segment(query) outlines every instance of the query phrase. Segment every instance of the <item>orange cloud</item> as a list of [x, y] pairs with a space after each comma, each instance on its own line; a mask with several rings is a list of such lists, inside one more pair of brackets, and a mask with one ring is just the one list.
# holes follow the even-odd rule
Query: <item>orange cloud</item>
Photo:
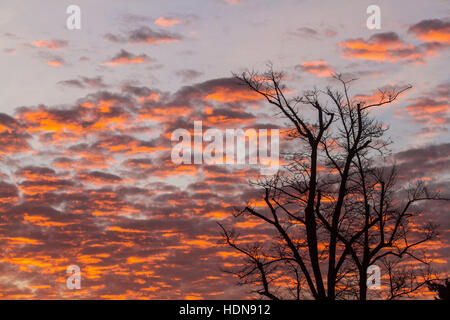
[[301, 68], [303, 71], [311, 73], [319, 77], [328, 77], [332, 75], [334, 73], [332, 69], [327, 63], [328, 62], [321, 60], [317, 60], [319, 61], [309, 61], [301, 63]]
[[401, 109], [396, 112], [396, 117], [402, 117], [405, 111], [409, 117], [413, 121], [422, 125], [423, 126], [420, 132], [420, 136], [428, 136], [430, 137], [440, 133], [448, 134], [448, 125], [450, 122], [450, 107], [448, 99], [450, 87], [449, 83], [443, 83], [443, 84], [436, 86], [432, 91], [424, 93], [420, 96], [414, 99], [409, 99], [413, 102], [402, 109]]
[[127, 229], [116, 226], [112, 226], [114, 227], [109, 227], [108, 230], [111, 231], [126, 233], [144, 233], [146, 232], [141, 230]]
[[449, 115], [450, 110], [450, 106], [448, 102], [422, 97], [415, 101], [415, 103], [408, 105], [405, 109], [410, 116], [417, 122], [426, 123], [431, 123], [441, 125], [446, 123], [450, 120]]
[[70, 223], [66, 223], [60, 222], [50, 221], [50, 218], [41, 216], [31, 215], [25, 214], [24, 219], [26, 221], [33, 224], [38, 226], [51, 227], [58, 227], [70, 225]]
[[47, 64], [52, 67], [59, 67], [63, 66], [63, 62], [60, 60], [51, 60], [47, 61]]
[[155, 24], [160, 26], [167, 27], [181, 23], [181, 21], [177, 19], [175, 19], [167, 18], [162, 16], [158, 18], [154, 21]]
[[341, 50], [343, 56], [350, 59], [358, 59], [371, 60], [383, 62], [393, 62], [402, 61], [410, 63], [423, 63], [424, 58], [428, 56], [436, 55], [436, 51], [443, 48], [439, 45], [428, 45], [416, 46], [410, 45], [401, 40], [395, 32], [388, 32], [386, 33], [379, 33], [372, 36], [367, 40], [361, 38], [344, 41], [339, 43]]
[[220, 102], [226, 103], [240, 101], [257, 101], [261, 99], [261, 95], [258, 94], [245, 88], [239, 89], [227, 87], [216, 87], [213, 92], [206, 95], [204, 99], [208, 99]]
[[56, 131], [69, 130], [71, 131], [82, 130], [82, 127], [77, 124], [73, 119], [68, 119], [57, 115], [56, 113], [50, 112], [42, 108], [41, 109], [25, 111], [19, 116], [29, 124], [27, 131], [31, 132], [42, 131]]
[[83, 173], [77, 174], [77, 178], [85, 182], [85, 183], [100, 184], [112, 184], [119, 183], [123, 180], [120, 177], [115, 175], [103, 172], [97, 171], [92, 171], [94, 172]]
[[33, 42], [33, 45], [37, 47], [46, 48], [53, 50], [58, 50], [68, 45], [67, 41], [59, 40], [38, 40]]
[[126, 51], [127, 50], [121, 50], [121, 52], [120, 52], [109, 61], [102, 63], [101, 65], [109, 66], [113, 66], [131, 64], [136, 64], [149, 62], [150, 60], [148, 56], [144, 54], [139, 55], [135, 55]]
[[430, 20], [424, 20], [414, 25], [409, 28], [408, 32], [413, 34], [420, 39], [429, 42], [450, 43], [450, 21], [445, 22], [441, 20], [437, 19], [432, 19]]
[[21, 237], [2, 237], [1, 239], [6, 240], [11, 244], [25, 244], [38, 245], [43, 243], [39, 241], [34, 239], [33, 239]]

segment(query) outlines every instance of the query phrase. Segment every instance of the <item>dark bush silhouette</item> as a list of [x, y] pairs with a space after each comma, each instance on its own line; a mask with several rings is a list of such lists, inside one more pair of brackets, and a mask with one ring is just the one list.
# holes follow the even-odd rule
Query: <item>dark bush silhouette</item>
[[438, 282], [433, 282], [431, 281], [427, 283], [428, 285], [429, 290], [433, 291], [438, 293], [438, 297], [434, 298], [440, 300], [450, 300], [450, 280], [446, 279], [444, 284], [436, 283]]

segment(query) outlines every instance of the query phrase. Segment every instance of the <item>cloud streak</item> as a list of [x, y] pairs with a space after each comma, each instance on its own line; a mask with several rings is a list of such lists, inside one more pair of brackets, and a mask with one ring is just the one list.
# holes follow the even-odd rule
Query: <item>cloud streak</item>
[[147, 63], [151, 61], [153, 61], [145, 54], [135, 55], [123, 49], [108, 61], [102, 63], [101, 65], [108, 66], [114, 66], [132, 64], [136, 64]]
[[165, 43], [178, 42], [182, 40], [182, 36], [178, 34], [163, 30], [156, 31], [148, 27], [144, 26], [139, 28], [131, 30], [125, 35], [116, 35], [109, 33], [105, 35], [105, 38], [110, 41], [119, 43], [142, 44], [156, 44]]
[[366, 40], [361, 38], [351, 39], [339, 43], [342, 55], [346, 58], [353, 59], [371, 60], [381, 62], [392, 62], [419, 63], [424, 63], [425, 58], [437, 55], [437, 52], [445, 48], [444, 45], [435, 42], [422, 44], [417, 46], [411, 45], [402, 40], [395, 32], [377, 33]]

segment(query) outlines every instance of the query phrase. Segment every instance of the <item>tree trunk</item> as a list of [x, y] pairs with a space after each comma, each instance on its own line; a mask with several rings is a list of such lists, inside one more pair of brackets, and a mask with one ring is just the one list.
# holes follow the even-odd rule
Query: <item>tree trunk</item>
[[367, 300], [367, 268], [363, 267], [361, 272], [360, 270], [359, 290], [360, 292], [359, 300]]

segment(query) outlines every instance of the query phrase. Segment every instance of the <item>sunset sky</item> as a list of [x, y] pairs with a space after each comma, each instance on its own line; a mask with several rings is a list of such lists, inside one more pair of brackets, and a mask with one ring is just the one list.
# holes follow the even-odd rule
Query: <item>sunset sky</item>
[[[76, 0], [14, 1], [0, 0], [0, 205], [0, 298], [165, 299], [239, 299], [257, 297], [222, 270], [241, 262], [237, 254], [221, 244], [217, 221], [241, 231], [248, 239], [268, 237], [266, 227], [259, 222], [233, 218], [233, 209], [259, 200], [259, 190], [248, 184], [249, 178], [258, 178], [259, 170], [232, 166], [176, 165], [171, 161], [171, 133], [178, 128], [192, 129], [195, 120], [202, 120], [204, 128], [284, 128], [286, 124], [262, 98], [236, 83], [231, 76], [248, 68], [264, 71], [269, 61], [276, 70], [285, 71], [289, 95], [301, 94], [303, 90], [338, 85], [330, 76], [334, 72], [358, 78], [351, 88], [351, 94], [367, 100], [376, 95], [377, 89], [410, 84], [414, 87], [392, 104], [374, 111], [376, 117], [390, 127], [392, 158], [402, 171], [401, 181], [423, 179], [434, 189], [448, 194], [450, 190], [450, 117], [449, 113], [450, 3], [444, 0], [361, 1], [227, 0], [152, 1], [138, 0]], [[449, 202], [428, 206], [427, 217], [439, 224], [440, 238], [425, 245], [437, 269], [444, 274], [449, 272], [450, 242]], [[67, 290], [66, 285], [66, 267], [77, 264], [81, 269], [82, 283], [80, 290]], [[381, 7], [381, 30], [368, 30], [366, 7], [375, 3]], [[81, 7], [81, 30], [68, 30], [66, 9], [71, 3]]]

